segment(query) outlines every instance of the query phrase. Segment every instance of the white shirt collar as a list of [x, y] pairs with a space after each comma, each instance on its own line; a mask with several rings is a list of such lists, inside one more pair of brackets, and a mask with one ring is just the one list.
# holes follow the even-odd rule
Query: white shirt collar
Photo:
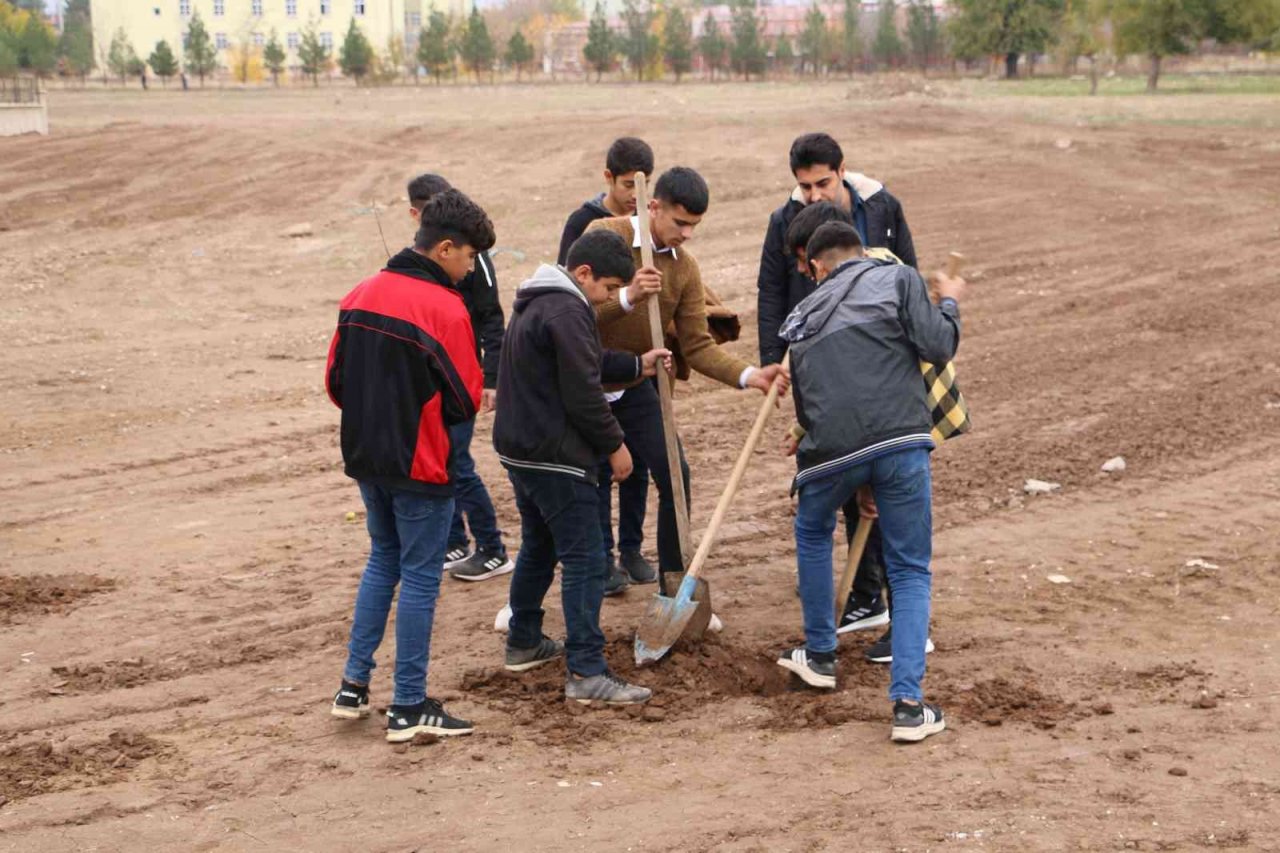
[[[634, 236], [633, 243], [633, 248], [641, 248], [641, 234], [638, 215], [630, 218]], [[659, 249], [655, 245], [654, 250], [655, 254], [669, 253], [673, 260], [678, 260], [678, 255], [675, 247], [668, 247]]]

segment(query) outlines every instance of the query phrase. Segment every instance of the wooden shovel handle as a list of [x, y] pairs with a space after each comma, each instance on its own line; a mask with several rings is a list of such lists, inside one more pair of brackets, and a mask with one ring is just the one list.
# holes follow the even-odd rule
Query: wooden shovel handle
[[957, 252], [949, 252], [946, 270], [947, 276], [953, 278], [959, 275], [966, 261], [966, 257], [962, 254]]
[[[688, 565], [691, 548], [688, 508], [680, 459], [671, 385], [670, 379], [660, 371], [657, 378], [667, 460], [675, 510], [678, 536], [683, 563]], [[637, 227], [640, 238], [642, 266], [653, 267], [653, 251], [647, 197], [647, 182], [643, 172], [636, 172], [635, 177], [636, 188]], [[659, 294], [652, 294], [647, 299], [652, 349], [664, 348], [665, 336], [661, 320]]]
[[835, 617], [838, 628], [844, 607], [852, 588], [854, 578], [870, 535], [873, 520], [865, 517], [859, 516], [853, 540], [850, 544], [845, 568], [842, 574], [839, 587], [835, 599]]
[[[701, 539], [685, 577], [696, 578], [703, 566], [756, 448], [770, 415], [776, 407], [779, 394], [779, 382], [775, 379], [760, 408], [745, 444], [732, 471], [728, 482], [718, 501], [711, 519]], [[789, 352], [781, 362], [785, 368], [789, 363]]]

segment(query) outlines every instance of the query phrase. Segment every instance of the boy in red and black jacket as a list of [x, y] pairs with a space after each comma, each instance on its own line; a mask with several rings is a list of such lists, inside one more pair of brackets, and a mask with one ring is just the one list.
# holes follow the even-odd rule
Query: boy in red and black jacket
[[426, 679], [431, 629], [453, 509], [453, 449], [448, 427], [474, 418], [480, 402], [483, 380], [468, 311], [455, 285], [474, 268], [476, 256], [494, 245], [494, 227], [482, 209], [460, 192], [451, 189], [434, 196], [424, 207], [414, 247], [399, 252], [381, 272], [362, 282], [343, 299], [325, 373], [329, 397], [342, 409], [341, 442], [346, 474], [357, 481], [365, 507], [372, 549], [357, 593], [346, 668], [331, 711], [337, 717], [358, 718], [369, 715], [368, 685], [397, 586], [395, 689], [388, 717], [387, 741], [410, 741], [419, 731], [439, 735], [470, 734], [472, 724], [448, 715], [438, 701], [426, 697]]

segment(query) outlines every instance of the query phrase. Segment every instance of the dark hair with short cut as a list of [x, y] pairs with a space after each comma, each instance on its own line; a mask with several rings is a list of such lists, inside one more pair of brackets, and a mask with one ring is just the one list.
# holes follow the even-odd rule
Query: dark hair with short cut
[[635, 267], [632, 249], [618, 233], [604, 229], [594, 229], [586, 232], [571, 245], [568, 251], [565, 266], [569, 271], [584, 265], [591, 267], [593, 277], [598, 279], [616, 277], [629, 284], [635, 274]]
[[446, 179], [439, 175], [431, 173], [425, 173], [410, 181], [407, 188], [407, 193], [411, 206], [420, 211], [427, 201], [433, 196], [443, 191], [451, 189], [451, 185]]
[[432, 196], [422, 208], [420, 226], [415, 239], [415, 248], [421, 251], [428, 251], [446, 239], [459, 246], [468, 245], [478, 252], [487, 251], [495, 244], [494, 227], [485, 211], [459, 190], [449, 189]]
[[654, 198], [667, 203], [681, 205], [691, 214], [700, 216], [704, 214], [709, 206], [709, 190], [705, 181], [699, 173], [689, 167], [677, 166], [669, 169], [661, 175], [655, 185], [653, 193]]
[[654, 155], [649, 145], [641, 139], [633, 137], [623, 137], [614, 141], [608, 150], [606, 158], [606, 167], [615, 179], [621, 175], [640, 172], [651, 177], [654, 167]]
[[806, 249], [808, 243], [820, 226], [828, 222], [849, 222], [849, 214], [833, 202], [823, 201], [806, 206], [798, 213], [788, 227], [784, 239], [784, 249], [789, 255], [796, 256], [801, 249]]
[[844, 161], [844, 156], [841, 148], [834, 138], [825, 133], [809, 133], [796, 138], [790, 148], [790, 168], [794, 175], [799, 169], [806, 169], [816, 165], [825, 165], [837, 171]]
[[810, 263], [828, 251], [843, 249], [861, 251], [863, 244], [855, 227], [847, 222], [833, 221], [821, 225], [815, 232], [806, 247], [806, 256]]

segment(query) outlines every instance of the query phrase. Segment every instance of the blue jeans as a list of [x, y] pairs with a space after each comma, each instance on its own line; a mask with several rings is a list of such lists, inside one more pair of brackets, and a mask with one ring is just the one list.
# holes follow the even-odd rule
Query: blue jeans
[[928, 450], [917, 447], [888, 454], [839, 473], [810, 482], [801, 488], [795, 525], [799, 579], [807, 647], [812, 652], [833, 652], [837, 645], [834, 605], [832, 537], [840, 507], [865, 483], [872, 486], [878, 510], [884, 562], [893, 603], [892, 654], [890, 699], [922, 700], [921, 683], [925, 670], [925, 652], [930, 614], [932, 526], [931, 517], [931, 475]]
[[562, 565], [561, 591], [566, 630], [566, 663], [570, 672], [587, 677], [600, 674], [607, 668], [603, 654], [605, 639], [598, 623], [607, 573], [598, 518], [596, 487], [568, 475], [512, 468], [509, 472], [522, 525], [522, 541], [511, 580], [509, 600], [512, 612], [507, 643], [510, 648], [527, 649], [536, 647], [542, 638], [543, 600], [552, 582], [557, 561]]
[[433, 619], [442, 573], [448, 527], [453, 511], [453, 500], [360, 482], [359, 487], [367, 512], [367, 526], [372, 549], [357, 592], [344, 679], [366, 685], [375, 666], [374, 655], [384, 636], [393, 596], [400, 585], [395, 624], [396, 649], [393, 706], [415, 705], [426, 699], [426, 683]]
[[496, 513], [488, 491], [477, 472], [470, 448], [474, 433], [475, 423], [474, 419], [451, 426], [449, 432], [454, 458], [453, 479], [455, 491], [455, 503], [448, 541], [449, 548], [466, 547], [468, 542], [467, 525], [479, 547], [487, 551], [501, 551], [503, 547], [501, 533], [497, 525]]

